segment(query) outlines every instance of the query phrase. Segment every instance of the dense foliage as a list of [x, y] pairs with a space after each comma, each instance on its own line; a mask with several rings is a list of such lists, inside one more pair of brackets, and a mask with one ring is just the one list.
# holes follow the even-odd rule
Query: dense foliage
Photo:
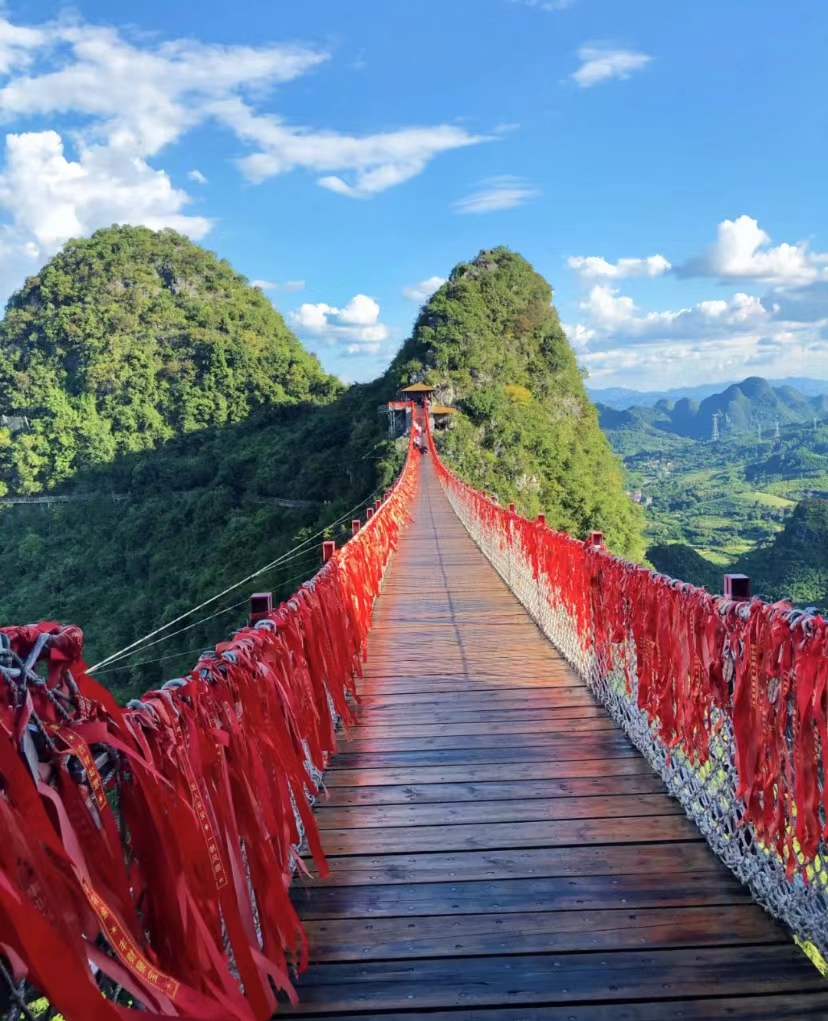
[[620, 467], [598, 425], [595, 409], [587, 398], [576, 361], [551, 302], [552, 290], [524, 259], [504, 248], [496, 248], [456, 267], [447, 282], [422, 309], [411, 338], [403, 347], [389, 370], [389, 379], [399, 387], [423, 379], [437, 386], [436, 399], [461, 409], [440, 444], [448, 464], [472, 484], [497, 494], [502, 502], [515, 502], [521, 512], [532, 515], [544, 510], [551, 525], [581, 536], [593, 529], [604, 531], [612, 549], [636, 558], [643, 554], [641, 513], [625, 495]]
[[713, 594], [721, 594], [723, 586], [723, 573], [721, 569], [695, 551], [692, 547], [679, 543], [650, 546], [647, 551], [647, 558], [655, 570], [670, 577], [703, 587]]
[[774, 599], [787, 598], [799, 605], [813, 604], [824, 611], [828, 610], [828, 500], [811, 499], [800, 501], [786, 522], [784, 528], [768, 546], [758, 548], [740, 558], [734, 565], [734, 569], [749, 575], [752, 580], [753, 591]]
[[303, 349], [269, 301], [223, 261], [172, 231], [155, 232], [141, 227], [120, 226], [98, 231], [90, 239], [72, 241], [12, 298], [0, 328], [0, 413], [12, 419], [13, 427], [0, 428], [0, 483], [20, 493], [32, 493], [71, 477], [77, 470], [110, 461], [120, 453], [149, 449], [179, 433], [244, 420], [255, 407], [331, 399], [342, 387]]
[[782, 426], [778, 439], [769, 431], [761, 441], [754, 434], [724, 434], [719, 442], [692, 440], [655, 429], [624, 410], [601, 415], [615, 427], [606, 429], [615, 450], [622, 455], [633, 494], [646, 505], [649, 561], [659, 570], [720, 593], [723, 573], [730, 571], [749, 573], [755, 590], [776, 600], [793, 594], [797, 603], [825, 606], [826, 589], [818, 552], [807, 562], [800, 545], [792, 542], [789, 530], [797, 522], [794, 534], [801, 532], [803, 508], [807, 507], [808, 532], [816, 550], [828, 546], [828, 531], [820, 531], [820, 509], [828, 498], [828, 423]]
[[[0, 410], [12, 420], [0, 433], [3, 479], [17, 492], [52, 491], [72, 500], [48, 506], [5, 506], [0, 534], [0, 566], [8, 583], [0, 596], [0, 620], [19, 622], [50, 618], [79, 623], [85, 630], [87, 658], [91, 663], [181, 613], [328, 526], [393, 478], [401, 458], [376, 412], [383, 385], [342, 387], [305, 351], [267, 299], [223, 262], [174, 233], [117, 227], [69, 245], [13, 298], [0, 331], [5, 360], [0, 372]], [[245, 619], [245, 600], [250, 584], [183, 622], [212, 618], [132, 658], [129, 665], [100, 676], [124, 698], [188, 666], [197, 648], [216, 641]], [[255, 586], [284, 596], [319, 566], [319, 536], [295, 558], [257, 579]], [[331, 532], [344, 539], [351, 515]], [[283, 500], [304, 501], [304, 506], [284, 507]]]
[[[349, 533], [351, 516], [359, 516], [363, 501], [394, 478], [402, 456], [392, 441], [383, 436], [377, 416], [365, 418], [364, 407], [377, 402], [369, 387], [355, 387], [334, 404], [319, 408], [277, 409], [260, 413], [240, 424], [186, 434], [157, 449], [118, 456], [113, 463], [76, 476], [70, 491], [74, 501], [50, 506], [4, 507], [0, 543], [0, 562], [4, 577], [15, 580], [0, 593], [0, 619], [15, 622], [50, 618], [78, 623], [85, 629], [87, 661], [94, 662], [267, 564], [310, 536], [317, 535], [299, 554], [185, 621], [182, 627], [207, 616], [208, 621], [131, 658], [128, 666], [100, 675], [122, 698], [133, 695], [188, 667], [198, 648], [214, 643], [246, 619], [245, 601], [251, 590], [271, 590], [277, 598], [287, 595], [320, 566], [321, 529], [341, 542]], [[278, 500], [306, 501], [307, 506], [285, 507]]]

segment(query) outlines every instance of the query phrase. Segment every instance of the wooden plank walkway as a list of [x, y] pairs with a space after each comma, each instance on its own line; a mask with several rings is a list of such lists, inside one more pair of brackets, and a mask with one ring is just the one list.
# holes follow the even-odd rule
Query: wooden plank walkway
[[468, 536], [444, 497], [426, 457], [415, 515], [387, 575], [372, 631], [360, 726], [352, 731], [326, 773], [330, 797], [316, 810], [333, 878], [297, 886], [294, 900], [307, 927], [314, 964], [300, 981], [298, 1014], [318, 1018], [454, 1021], [664, 1021], [671, 1019], [769, 1019], [828, 1018], [828, 984], [718, 860], [656, 776], [529, 618]]

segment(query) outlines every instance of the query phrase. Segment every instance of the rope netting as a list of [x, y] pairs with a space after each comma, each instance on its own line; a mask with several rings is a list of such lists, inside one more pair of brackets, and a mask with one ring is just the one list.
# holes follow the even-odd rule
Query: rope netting
[[468, 532], [527, 610], [660, 775], [717, 854], [749, 888], [757, 901], [788, 924], [793, 932], [828, 957], [828, 695], [828, 623], [821, 616], [793, 608], [790, 604], [727, 600], [616, 557], [605, 550], [553, 530], [542, 521], [529, 521], [455, 477], [442, 463], [429, 434], [434, 465], [445, 494]]
[[305, 840], [321, 876], [327, 871], [311, 807], [326, 763], [336, 745], [336, 722], [353, 718], [347, 696], [355, 694], [374, 602], [416, 489], [419, 455], [410, 446], [404, 469], [374, 515], [325, 565], [269, 616], [203, 654], [191, 672], [123, 708], [85, 670], [80, 629], [45, 623], [0, 630], [0, 960], [18, 992], [19, 1012], [26, 1014], [21, 985], [38, 990], [70, 1021], [122, 1021], [140, 1009], [140, 1016], [243, 1021], [270, 1018], [280, 999], [295, 999], [290, 976], [306, 966], [307, 943], [288, 894], [294, 868], [306, 869], [298, 849]]

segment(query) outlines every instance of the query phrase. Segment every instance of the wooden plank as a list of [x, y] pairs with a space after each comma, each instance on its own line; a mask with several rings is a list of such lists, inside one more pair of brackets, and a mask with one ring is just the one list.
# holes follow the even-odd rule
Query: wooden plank
[[506, 913], [465, 914], [447, 919], [443, 916], [395, 917], [358, 920], [353, 917], [307, 921], [306, 929], [314, 962], [383, 960], [434, 957], [438, 958], [531, 953], [627, 950], [649, 948], [724, 946], [736, 943], [751, 944], [787, 943], [787, 933], [755, 904], [663, 908], [642, 910], [546, 911]]
[[295, 1011], [302, 1014], [324, 1007], [329, 1013], [364, 1010], [426, 1010], [451, 1007], [496, 1006], [639, 1000], [671, 1000], [714, 989], [718, 996], [729, 996], [824, 991], [824, 980], [802, 954], [792, 946], [750, 946], [748, 954], [740, 947], [651, 950], [641, 952], [585, 953], [478, 957], [317, 965], [298, 984], [300, 1002]]
[[696, 832], [689, 841], [647, 845], [598, 845], [581, 847], [504, 849], [483, 851], [384, 854], [373, 854], [366, 847], [362, 854], [330, 858], [331, 876], [320, 884], [326, 888], [338, 886], [405, 884], [522, 878], [641, 875], [658, 874], [662, 876], [710, 871], [732, 878]]
[[638, 816], [668, 816], [684, 814], [679, 803], [664, 793], [591, 797], [544, 798], [500, 800], [493, 802], [478, 800], [455, 803], [401, 804], [333, 807], [323, 803], [318, 806], [316, 814], [320, 829], [375, 828], [449, 826], [483, 823], [489, 825], [517, 822], [612, 818]]
[[507, 733], [515, 739], [509, 744], [514, 747], [531, 747], [546, 743], [546, 736], [550, 735], [549, 740], [583, 734], [590, 737], [604, 733], [618, 737], [617, 725], [608, 716], [604, 718], [552, 721], [541, 721], [534, 725], [527, 723], [512, 725], [505, 724], [502, 731], [493, 724], [482, 724], [477, 728], [480, 733], [466, 733], [469, 728], [461, 728], [459, 733], [453, 731], [437, 736], [404, 736], [393, 730], [385, 731], [386, 736], [376, 737], [373, 733], [357, 730], [339, 745], [339, 754], [366, 752], [401, 751], [425, 751], [433, 749], [475, 749], [502, 745], [501, 737]]
[[319, 805], [320, 810], [339, 806], [446, 803], [455, 804], [467, 802], [543, 798], [591, 797], [659, 793], [665, 789], [661, 780], [656, 774], [644, 775], [593, 777], [577, 777], [569, 779], [497, 783], [463, 783], [340, 787], [331, 788]]
[[326, 829], [323, 847], [327, 855], [359, 854], [368, 846], [376, 853], [388, 853], [533, 847], [573, 846], [595, 843], [637, 843], [655, 841], [685, 840], [697, 833], [693, 825], [684, 815], [636, 816], [619, 818], [562, 820], [536, 822], [496, 823], [441, 826], [437, 825], [413, 827], [385, 827], [381, 829]]
[[404, 707], [416, 704], [419, 712], [427, 711], [429, 706], [449, 708], [482, 708], [494, 706], [524, 708], [533, 706], [548, 707], [560, 702], [560, 697], [569, 692], [583, 701], [584, 687], [579, 683], [569, 685], [528, 687], [519, 685], [495, 687], [486, 689], [463, 686], [453, 689], [438, 691], [396, 692], [359, 695], [366, 709]]
[[[319, 884], [305, 889], [295, 888], [293, 896], [305, 919], [440, 916], [461, 916], [492, 913], [527, 913], [537, 911], [580, 912], [588, 910], [614, 909], [676, 908], [751, 904], [751, 898], [746, 888], [721, 866], [714, 870], [681, 874], [656, 872], [619, 875], [594, 875], [472, 881], [427, 882], [353, 887]], [[334, 859], [331, 864], [335, 872], [340, 861]]]
[[554, 761], [543, 760], [518, 763], [480, 763], [439, 766], [406, 765], [393, 767], [366, 768], [341, 766], [335, 758], [324, 778], [326, 787], [400, 785], [440, 783], [471, 783], [503, 780], [510, 781], [568, 778], [583, 776], [655, 775], [647, 762], [639, 754], [626, 757], [604, 757], [588, 759], [570, 759], [560, 756]]
[[[801, 992], [794, 996], [787, 994], [720, 998], [709, 991], [702, 999], [685, 999], [645, 1003], [581, 1004], [562, 1006], [529, 1006], [486, 1009], [470, 1008], [448, 1011], [430, 1011], [426, 1016], [429, 1021], [725, 1021], [824, 1021], [828, 1016], [828, 992], [817, 991]], [[347, 1021], [413, 1021], [417, 1016], [410, 1013], [384, 1012], [380, 1014], [350, 1014]], [[333, 1021], [334, 1015], [314, 1013], [307, 1015], [318, 1021]]]
[[822, 980], [711, 851], [650, 768], [527, 616], [477, 550], [441, 495], [426, 459], [413, 525], [403, 536], [379, 598], [357, 719], [325, 776], [330, 795], [316, 809], [333, 874], [328, 880], [298, 879], [291, 898], [306, 921], [316, 962], [300, 982], [300, 1012], [310, 1017], [450, 1021], [654, 1021], [826, 1017], [828, 994]]
[[497, 706], [480, 707], [475, 709], [437, 710], [422, 712], [418, 707], [390, 711], [357, 709], [354, 716], [361, 730], [385, 728], [402, 726], [406, 727], [469, 724], [494, 721], [511, 722], [538, 720], [574, 718], [589, 716], [601, 716], [607, 711], [590, 700], [583, 700], [579, 703], [538, 707], [505, 708]]
[[541, 736], [538, 744], [516, 746], [499, 740], [488, 747], [474, 748], [399, 751], [355, 752], [339, 751], [329, 767], [331, 771], [341, 768], [373, 769], [406, 765], [426, 766], [495, 763], [540, 762], [555, 758], [590, 759], [605, 757], [635, 757], [638, 753], [621, 733], [608, 732], [602, 735], [584, 735], [580, 738], [552, 738]]

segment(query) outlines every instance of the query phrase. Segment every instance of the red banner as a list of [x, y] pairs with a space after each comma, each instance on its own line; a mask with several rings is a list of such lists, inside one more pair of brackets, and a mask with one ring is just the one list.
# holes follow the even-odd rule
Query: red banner
[[649, 729], [669, 756], [679, 750], [695, 768], [709, 763], [713, 742], [732, 743], [732, 765], [736, 770], [740, 826], [750, 826], [759, 843], [779, 856], [789, 877], [798, 871], [809, 883], [817, 873], [826, 882], [824, 837], [828, 836], [828, 647], [828, 623], [821, 616], [796, 610], [787, 603], [770, 604], [762, 600], [730, 601], [622, 559], [603, 549], [555, 531], [542, 522], [527, 520], [456, 477], [441, 463], [432, 435], [428, 435], [437, 476], [462, 517], [493, 560], [501, 556], [526, 565], [534, 599], [543, 603], [542, 616], [556, 619], [571, 637], [566, 655], [595, 688], [610, 676], [619, 677], [632, 706], [645, 713]]
[[[327, 869], [307, 793], [316, 790], [309, 769], [321, 772], [337, 746], [333, 709], [346, 723], [353, 719], [347, 695], [355, 695], [374, 602], [417, 486], [419, 455], [410, 450], [404, 469], [372, 518], [295, 594], [254, 627], [246, 627], [202, 657], [182, 683], [149, 693], [125, 710], [85, 671], [80, 630], [50, 623], [2, 629], [10, 651], [0, 653], [0, 927], [6, 955], [69, 1021], [123, 1019], [127, 1010], [104, 999], [93, 975], [99, 971], [133, 995], [146, 1008], [139, 1016], [246, 1021], [262, 1021], [276, 1010], [278, 991], [294, 999], [289, 973], [306, 964], [306, 941], [288, 894], [301, 833], [294, 807], [320, 874]], [[23, 662], [31, 655], [47, 669], [24, 677]]]

